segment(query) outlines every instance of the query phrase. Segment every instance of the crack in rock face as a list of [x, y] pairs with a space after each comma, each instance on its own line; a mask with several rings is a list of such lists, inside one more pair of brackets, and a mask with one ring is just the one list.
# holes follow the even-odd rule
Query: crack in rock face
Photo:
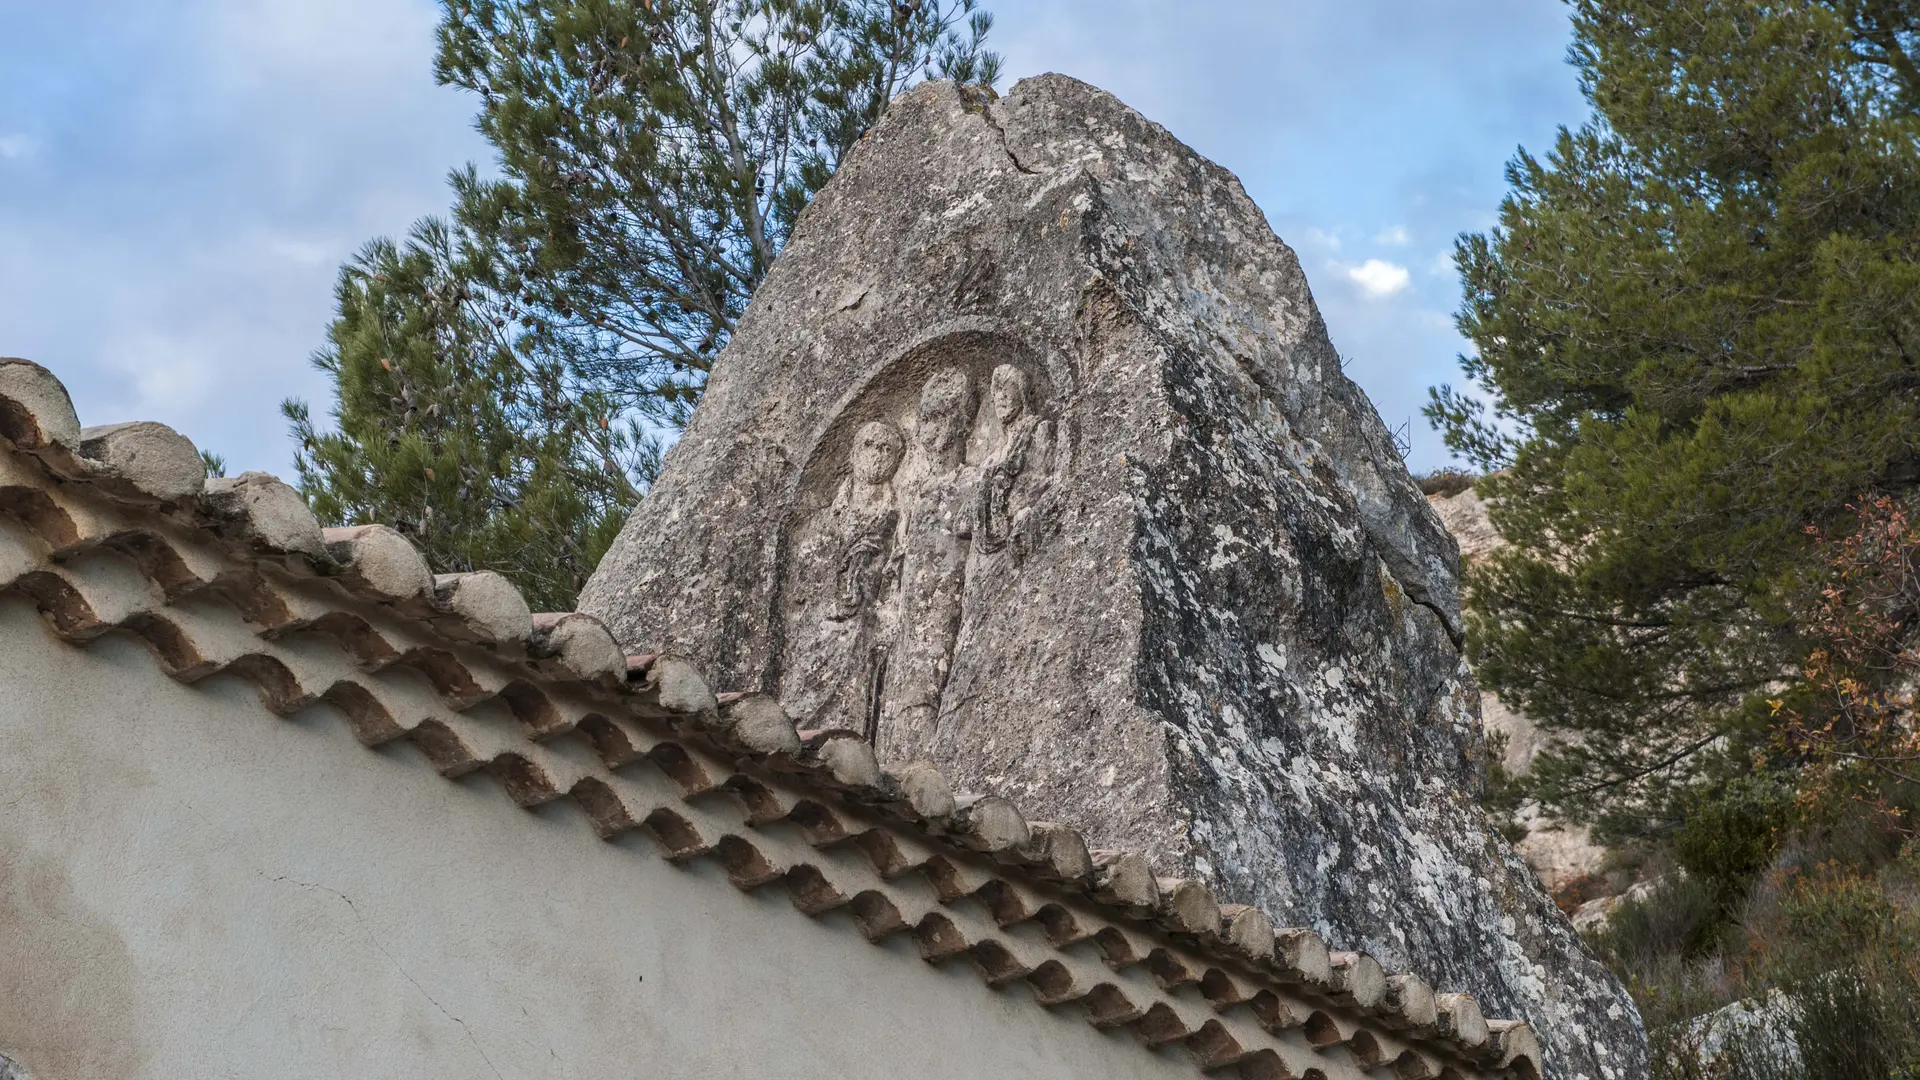
[[1223, 896], [1481, 1000], [1489, 1014], [1526, 1018], [1541, 1035], [1549, 1077], [1624, 1080], [1645, 1075], [1647, 1046], [1635, 1007], [1476, 806], [1485, 753], [1476, 691], [1461, 655], [1457, 547], [1407, 474], [1377, 413], [1343, 374], [1298, 262], [1232, 177], [1102, 91], [1057, 75], [1024, 81], [1001, 100], [934, 82], [902, 96], [815, 199], [717, 365], [687, 433], [581, 598], [634, 651], [683, 653], [726, 690], [776, 693], [801, 727], [859, 730], [886, 761], [932, 760], [961, 788], [1009, 797], [1030, 817], [1083, 827], [1097, 847], [1141, 851], [1163, 875], [1203, 878]]

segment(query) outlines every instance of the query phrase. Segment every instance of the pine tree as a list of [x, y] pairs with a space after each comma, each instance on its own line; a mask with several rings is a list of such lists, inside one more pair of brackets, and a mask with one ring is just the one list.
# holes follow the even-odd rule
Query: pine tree
[[579, 383], [549, 340], [519, 324], [517, 300], [488, 288], [490, 252], [456, 227], [433, 219], [417, 225], [404, 245], [376, 239], [342, 272], [337, 289], [339, 313], [314, 364], [335, 381], [337, 431], [317, 428], [303, 402], [283, 406], [299, 445], [295, 459], [302, 488], [318, 516], [328, 524], [384, 522], [411, 536], [438, 573], [490, 569], [510, 575], [537, 610], [565, 610], [616, 535], [657, 463], [657, 448], [631, 419], [621, 420], [609, 395]]
[[971, 0], [446, 0], [436, 67], [437, 76], [480, 97], [479, 127], [498, 152], [499, 176], [457, 171], [450, 220], [421, 222], [403, 245], [377, 239], [341, 272], [329, 345], [314, 360], [334, 385], [333, 425], [317, 424], [304, 401], [286, 401], [303, 493], [326, 524], [386, 521], [413, 535], [439, 573], [484, 568], [508, 573], [538, 608], [566, 610], [653, 476], [660, 441], [684, 423], [710, 367], [811, 197], [898, 91], [933, 74], [991, 86], [1000, 61], [983, 47], [992, 19]]
[[440, 34], [437, 76], [481, 97], [480, 129], [499, 152], [503, 178], [483, 181], [470, 171], [455, 178], [459, 220], [502, 252], [503, 288], [521, 295], [543, 331], [567, 341], [577, 365], [632, 405], [668, 425], [683, 423], [709, 368], [809, 200], [896, 93], [929, 74], [990, 86], [998, 77], [999, 58], [983, 48], [992, 18], [965, 0], [450, 0]]
[[1456, 254], [1467, 294], [1458, 322], [1477, 350], [1462, 362], [1479, 395], [1441, 388], [1428, 411], [1458, 452], [1498, 475], [1482, 483], [1511, 547], [1470, 580], [1470, 640], [1481, 682], [1547, 725], [1575, 737], [1536, 765], [1535, 790], [1558, 813], [1603, 820], [1616, 834], [1648, 830], [1670, 814], [1676, 787], [1703, 776], [1740, 772], [1772, 753], [1766, 702], [1797, 682], [1810, 647], [1805, 623], [1820, 567], [1806, 529], [1835, 527], [1864, 494], [1911, 492], [1920, 481], [1920, 76], [1915, 58], [1920, 6], [1894, 0], [1756, 4], [1746, 0], [1574, 0], [1574, 62], [1595, 116], [1577, 130], [1563, 130], [1545, 161], [1520, 153], [1496, 230], [1462, 238]]

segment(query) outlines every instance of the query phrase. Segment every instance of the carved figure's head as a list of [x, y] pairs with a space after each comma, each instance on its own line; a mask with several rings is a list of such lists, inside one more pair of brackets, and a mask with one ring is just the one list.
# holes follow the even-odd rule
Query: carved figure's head
[[889, 480], [897, 470], [905, 450], [905, 439], [893, 423], [882, 421], [870, 421], [860, 426], [855, 435], [851, 456], [852, 471], [856, 479], [865, 484], [879, 484]]
[[956, 464], [964, 450], [977, 405], [971, 380], [962, 369], [948, 368], [935, 373], [925, 384], [919, 402], [916, 420], [916, 438], [921, 449], [930, 459], [945, 465]]
[[995, 416], [1003, 426], [1010, 425], [1027, 412], [1029, 387], [1027, 374], [1020, 368], [1011, 364], [1001, 364], [993, 370], [990, 381], [990, 397]]

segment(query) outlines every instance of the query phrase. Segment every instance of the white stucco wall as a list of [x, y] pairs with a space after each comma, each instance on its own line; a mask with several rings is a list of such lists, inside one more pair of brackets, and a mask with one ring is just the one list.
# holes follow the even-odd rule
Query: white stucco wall
[[1077, 1008], [1043, 1011], [1023, 986], [989, 991], [965, 962], [928, 966], [905, 934], [871, 946], [833, 913], [815, 921], [796, 912], [778, 888], [743, 895], [709, 864], [682, 871], [659, 859], [644, 837], [601, 843], [569, 800], [533, 814], [515, 807], [490, 778], [445, 782], [408, 743], [370, 752], [323, 706], [286, 721], [267, 714], [247, 684], [220, 678], [189, 689], [163, 677], [141, 643], [117, 634], [82, 650], [56, 640], [27, 601], [0, 596], [0, 1050], [43, 1080], [493, 1078], [1073, 1078], [1193, 1077], [1193, 1066], [1180, 1048], [1149, 1055], [1130, 1033], [1093, 1030]]

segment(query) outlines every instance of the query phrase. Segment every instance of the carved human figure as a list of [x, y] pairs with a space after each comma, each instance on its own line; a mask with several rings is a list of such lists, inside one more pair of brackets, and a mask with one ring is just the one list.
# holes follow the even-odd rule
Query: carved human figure
[[845, 472], [830, 502], [800, 527], [794, 553], [795, 579], [804, 584], [789, 595], [786, 669], [810, 673], [803, 685], [784, 689], [782, 694], [801, 722], [817, 728], [864, 724], [870, 737], [877, 720], [891, 641], [896, 632], [899, 565], [897, 535], [900, 516], [893, 486], [906, 450], [905, 438], [893, 423], [870, 420], [855, 432]]
[[839, 487], [829, 511], [844, 542], [839, 562], [833, 605], [828, 617], [839, 622], [855, 618], [888, 590], [887, 576], [897, 519], [892, 483], [905, 451], [905, 440], [893, 423], [872, 420], [858, 428], [850, 455], [849, 474]]
[[1053, 423], [1037, 414], [1031, 405], [1028, 375], [1019, 366], [1003, 363], [995, 368], [990, 378], [989, 399], [1000, 433], [981, 465], [981, 478], [974, 504], [973, 544], [976, 550], [987, 556], [1011, 547], [1015, 564], [1023, 563], [1034, 542], [1034, 516], [1039, 498], [1051, 479], [1054, 438]]
[[964, 457], [977, 406], [971, 379], [962, 369], [948, 368], [934, 373], [923, 387], [915, 413], [914, 454], [903, 496], [900, 642], [893, 651], [884, 711], [897, 738], [908, 748], [925, 745], [933, 734], [961, 620], [971, 536], [969, 477]]

